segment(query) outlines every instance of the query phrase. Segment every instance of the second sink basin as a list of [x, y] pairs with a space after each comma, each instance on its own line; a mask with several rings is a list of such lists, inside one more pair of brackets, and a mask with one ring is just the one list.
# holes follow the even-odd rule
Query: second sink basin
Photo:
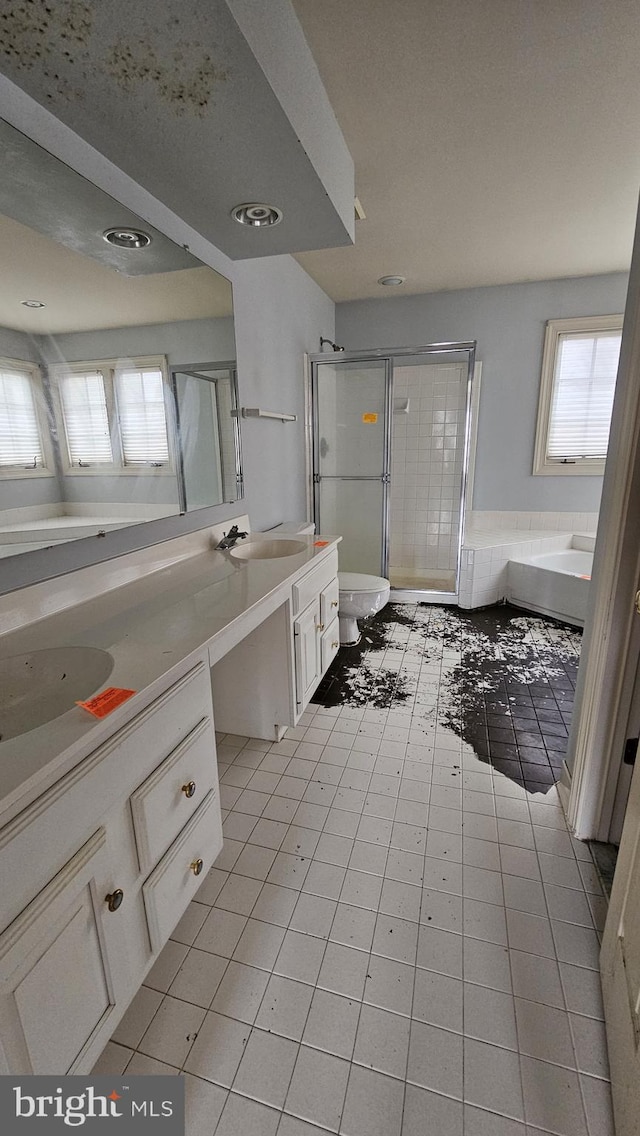
[[270, 540], [251, 540], [235, 545], [230, 551], [231, 556], [240, 559], [250, 560], [255, 559], [268, 559], [285, 557], [301, 553], [306, 550], [307, 544], [301, 541], [286, 539]]
[[21, 735], [58, 717], [73, 707], [78, 700], [85, 700], [102, 686], [113, 669], [114, 660], [108, 652], [95, 648], [80, 646], [38, 650], [0, 660], [0, 742]]

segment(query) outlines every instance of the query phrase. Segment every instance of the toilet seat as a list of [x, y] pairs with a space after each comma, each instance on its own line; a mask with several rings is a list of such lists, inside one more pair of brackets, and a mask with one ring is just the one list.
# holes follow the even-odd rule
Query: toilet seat
[[367, 574], [353, 573], [344, 573], [338, 572], [339, 592], [351, 592], [370, 593], [382, 591], [388, 587], [389, 583], [387, 579]]

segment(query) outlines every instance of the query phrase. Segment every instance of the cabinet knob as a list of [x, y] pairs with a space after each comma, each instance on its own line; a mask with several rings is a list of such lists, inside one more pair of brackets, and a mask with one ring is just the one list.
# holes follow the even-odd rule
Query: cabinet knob
[[338, 606], [338, 602], [340, 601], [332, 601], [331, 603], [331, 607], [333, 608], [337, 608]]
[[192, 779], [190, 781], [182, 785], [182, 791], [187, 798], [191, 798], [195, 795], [196, 789], [196, 784]]
[[199, 876], [203, 869], [203, 862], [202, 858], [198, 858], [191, 863], [190, 867], [194, 874], [194, 875]]
[[122, 903], [124, 897], [124, 893], [122, 889], [115, 889], [113, 892], [108, 894], [105, 898], [109, 911], [114, 912], [118, 910]]
[[333, 641], [331, 645], [332, 649], [334, 648], [338, 648], [339, 646], [339, 642], [337, 641]]
[[323, 631], [325, 626], [324, 623], [320, 623], [316, 625], [316, 630], [321, 631]]

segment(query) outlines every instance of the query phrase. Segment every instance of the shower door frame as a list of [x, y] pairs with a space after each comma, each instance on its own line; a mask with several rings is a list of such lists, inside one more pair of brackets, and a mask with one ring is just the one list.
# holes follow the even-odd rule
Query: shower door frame
[[391, 528], [391, 486], [393, 386], [395, 360], [412, 356], [467, 353], [467, 366], [462, 471], [460, 494], [460, 511], [454, 592], [425, 589], [392, 588], [392, 598], [398, 602], [412, 602], [417, 596], [423, 601], [458, 603], [461, 563], [465, 526], [470, 453], [471, 449], [471, 417], [477, 341], [473, 340], [423, 345], [413, 347], [383, 348], [307, 354], [305, 414], [310, 491], [308, 504], [313, 511], [313, 520], [320, 516], [319, 425], [317, 387], [319, 365], [344, 362], [365, 364], [383, 360], [385, 364], [385, 431], [383, 447], [383, 472], [381, 476], [330, 478], [337, 480], [381, 480], [383, 487], [382, 516], [382, 552], [381, 575], [388, 578]]

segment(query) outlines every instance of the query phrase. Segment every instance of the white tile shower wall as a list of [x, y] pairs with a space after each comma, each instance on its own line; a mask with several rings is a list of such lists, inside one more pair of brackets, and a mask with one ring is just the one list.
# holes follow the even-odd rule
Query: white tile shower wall
[[[459, 363], [400, 367], [394, 369], [394, 411], [392, 421], [392, 472], [390, 567], [391, 574], [419, 577], [456, 568], [462, 468], [462, 445], [464, 426], [464, 387]], [[399, 409], [408, 398], [408, 413]]]
[[567, 531], [572, 532], [577, 531], [595, 533], [597, 528], [598, 512], [564, 512], [550, 511], [532, 512], [512, 510], [504, 511], [473, 510], [468, 519], [467, 527], [469, 531], [505, 529], [509, 530], [522, 529]]

